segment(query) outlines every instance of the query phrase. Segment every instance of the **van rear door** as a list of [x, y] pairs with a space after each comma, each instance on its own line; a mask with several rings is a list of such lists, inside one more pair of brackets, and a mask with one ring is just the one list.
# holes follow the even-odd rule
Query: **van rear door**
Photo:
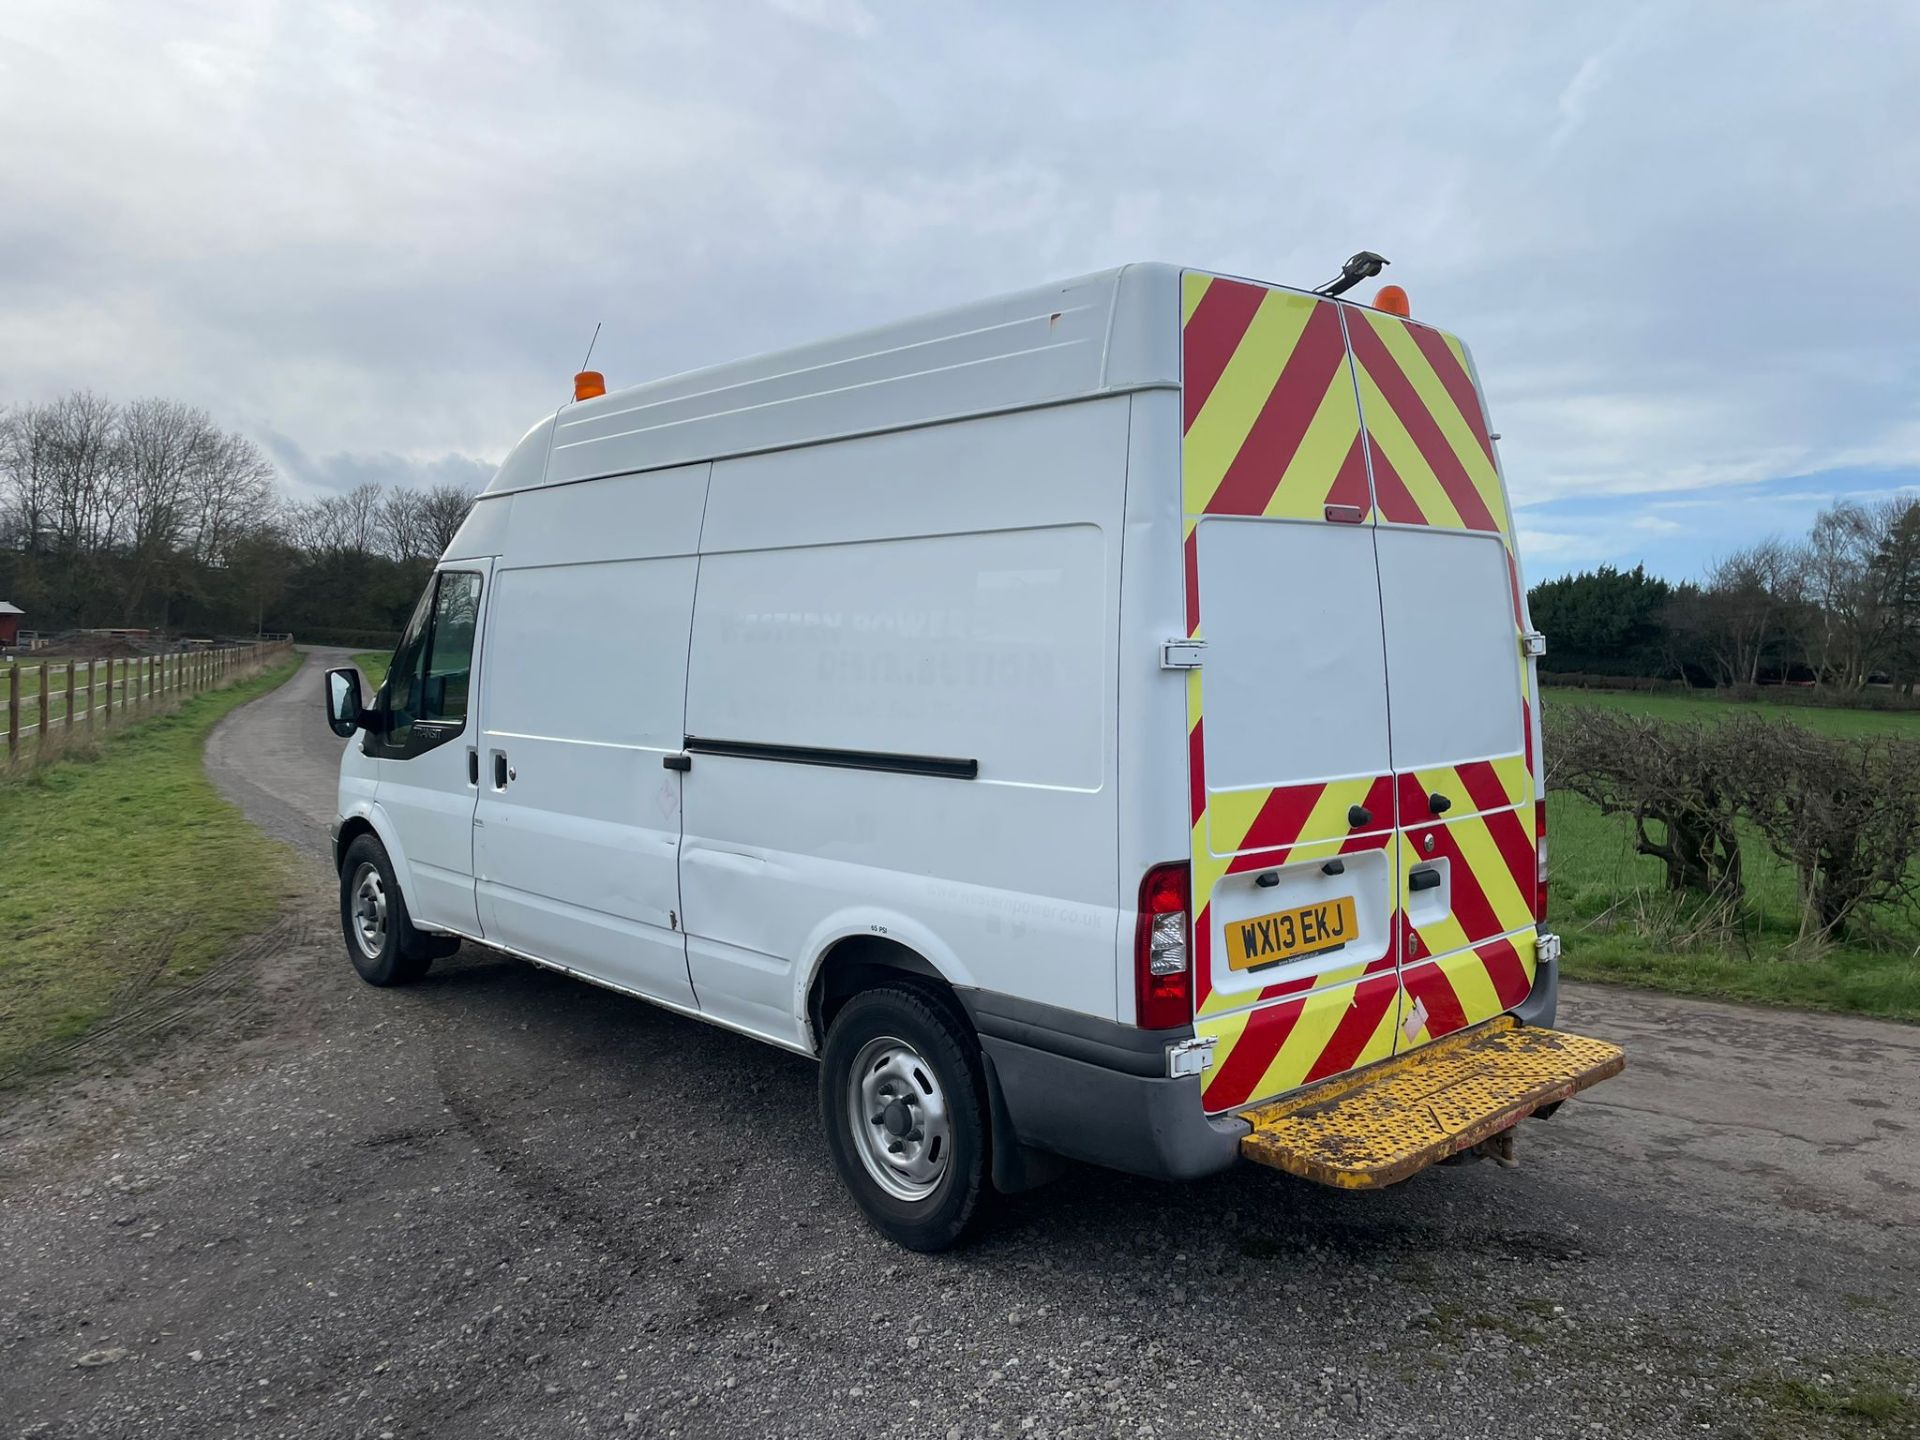
[[1190, 272], [1183, 276], [1184, 435], [1182, 458], [1188, 634], [1205, 641], [1204, 663], [1188, 675], [1196, 1033], [1216, 1042], [1205, 1084], [1206, 1108], [1217, 1113], [1392, 1054], [1399, 1006], [1393, 927], [1400, 876], [1388, 718], [1387, 665], [1363, 437], [1339, 305], [1318, 297]]
[[1527, 626], [1509, 510], [1482, 402], [1464, 346], [1442, 331], [1362, 307], [1344, 307], [1378, 514], [1376, 530], [1399, 828], [1394, 906], [1400, 915], [1402, 1001], [1395, 1045], [1403, 1051], [1518, 1005], [1532, 987], [1535, 962], [1536, 817], [1530, 667], [1522, 641]]

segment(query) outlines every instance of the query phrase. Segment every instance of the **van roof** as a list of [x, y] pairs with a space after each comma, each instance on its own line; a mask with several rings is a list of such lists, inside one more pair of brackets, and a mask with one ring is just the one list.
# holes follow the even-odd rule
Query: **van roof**
[[1177, 387], [1180, 379], [1179, 335], [1166, 317], [1175, 312], [1182, 266], [1153, 263], [1131, 265], [970, 304], [815, 343], [636, 385], [567, 406], [529, 431], [486, 488], [487, 494], [696, 462], [1140, 389]]

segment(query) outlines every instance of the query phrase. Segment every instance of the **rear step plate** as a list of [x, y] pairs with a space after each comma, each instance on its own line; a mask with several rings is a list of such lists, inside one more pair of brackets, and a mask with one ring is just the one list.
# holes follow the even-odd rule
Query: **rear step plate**
[[1237, 1113], [1254, 1127], [1240, 1143], [1245, 1158], [1321, 1183], [1351, 1189], [1382, 1188], [1497, 1134], [1529, 1115], [1623, 1070], [1624, 1051], [1605, 1042], [1548, 1029], [1522, 1026], [1505, 1016], [1348, 1075]]

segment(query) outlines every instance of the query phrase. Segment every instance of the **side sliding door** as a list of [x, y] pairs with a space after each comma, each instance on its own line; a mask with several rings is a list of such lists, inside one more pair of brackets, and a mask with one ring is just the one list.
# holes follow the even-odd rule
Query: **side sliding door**
[[561, 486], [517, 495], [505, 551], [496, 563], [478, 805], [474, 831], [478, 896], [486, 937], [512, 949], [675, 1006], [692, 1008], [678, 889], [681, 777], [661, 760], [682, 748], [688, 639], [708, 465], [700, 465]]

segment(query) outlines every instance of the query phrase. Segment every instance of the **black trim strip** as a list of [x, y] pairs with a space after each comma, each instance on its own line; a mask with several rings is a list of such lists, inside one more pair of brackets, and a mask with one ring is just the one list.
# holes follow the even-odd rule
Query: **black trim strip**
[[688, 752], [809, 765], [970, 780], [978, 778], [978, 759], [762, 743], [686, 736], [684, 746]]

